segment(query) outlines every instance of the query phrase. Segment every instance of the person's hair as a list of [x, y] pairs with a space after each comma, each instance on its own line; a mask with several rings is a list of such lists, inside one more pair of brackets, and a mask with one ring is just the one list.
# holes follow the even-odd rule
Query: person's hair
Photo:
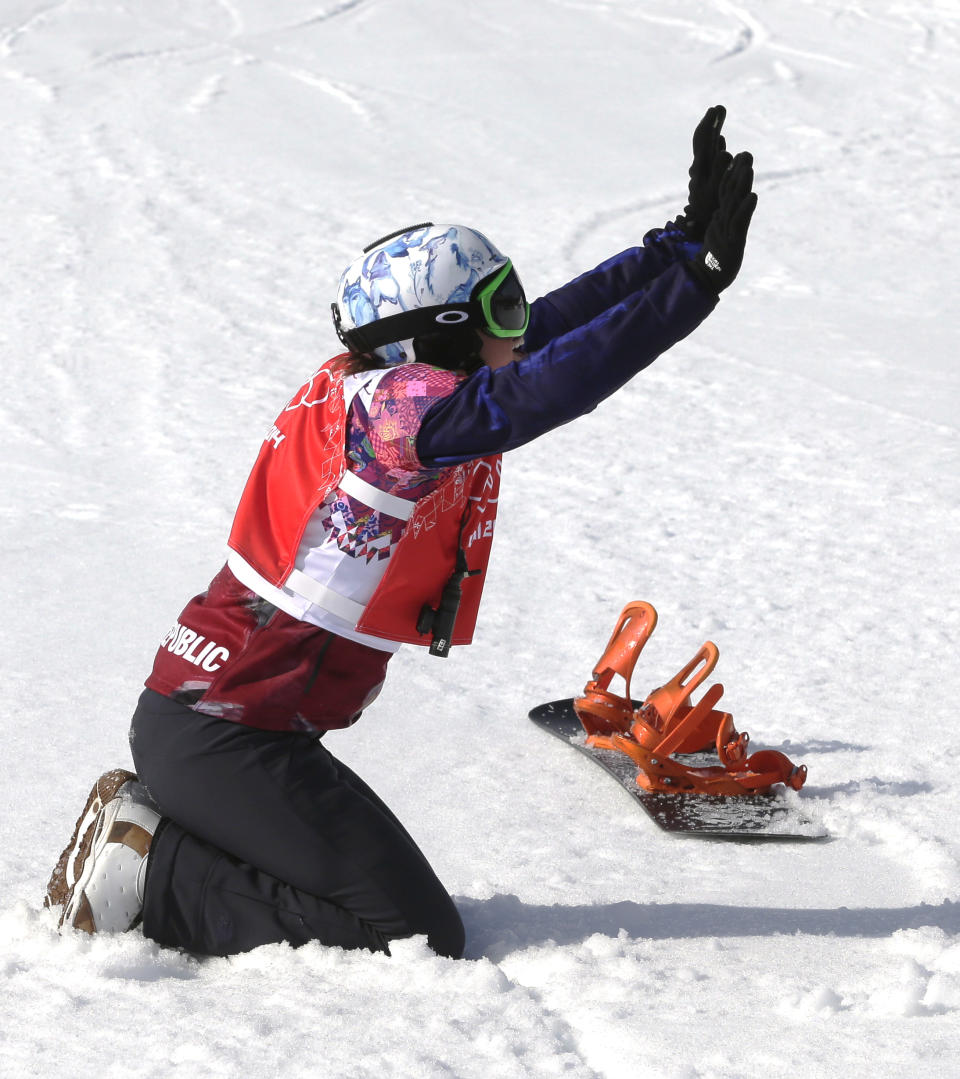
[[375, 354], [369, 353], [348, 352], [340, 357], [336, 366], [346, 375], [351, 375], [367, 371], [383, 369], [388, 366], [384, 360]]
[[[480, 354], [483, 342], [477, 330], [467, 326], [450, 328], [441, 333], [420, 336], [413, 341], [416, 362], [455, 371], [462, 371], [468, 374], [478, 369], [483, 363]], [[347, 375], [383, 369], [389, 365], [375, 353], [360, 353], [350, 352], [341, 359], [340, 367]]]

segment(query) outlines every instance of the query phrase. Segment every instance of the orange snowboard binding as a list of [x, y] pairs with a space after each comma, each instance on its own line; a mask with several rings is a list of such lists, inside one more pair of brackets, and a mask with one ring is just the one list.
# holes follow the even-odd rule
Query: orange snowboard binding
[[[657, 613], [651, 604], [637, 600], [627, 604], [582, 696], [574, 700], [574, 709], [587, 734], [587, 745], [626, 753], [638, 767], [637, 784], [649, 791], [737, 796], [766, 793], [777, 782], [799, 790], [806, 779], [806, 766], [796, 766], [780, 751], [768, 750], [746, 755], [750, 735], [735, 731], [732, 715], [714, 708], [723, 694], [723, 685], [713, 684], [695, 705], [690, 697], [712, 672], [719, 657], [717, 646], [708, 640], [691, 660], [665, 685], [652, 691], [640, 705], [632, 700], [629, 683], [638, 658], [657, 623]], [[693, 767], [672, 756], [698, 752], [707, 748], [716, 750], [720, 766]], [[608, 687], [616, 674], [625, 681], [624, 697], [613, 693]]]

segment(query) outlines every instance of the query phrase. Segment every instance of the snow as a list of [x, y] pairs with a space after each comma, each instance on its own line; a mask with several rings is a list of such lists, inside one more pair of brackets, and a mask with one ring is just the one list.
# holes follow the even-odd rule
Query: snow
[[[5, 192], [0, 217], [2, 495], [4, 752], [0, 760], [0, 1075], [219, 1075], [712, 1077], [955, 1074], [960, 1040], [960, 786], [957, 736], [958, 378], [955, 355], [960, 9], [950, 0], [643, 0], [475, 0], [470, 5], [416, 0], [7, 0], [0, 12]], [[405, 222], [452, 219], [478, 225], [513, 256], [530, 293], [540, 293], [639, 238], [683, 207], [691, 130], [709, 104], [726, 103], [730, 146], [754, 151], [760, 201], [741, 278], [700, 330], [591, 415], [510, 456], [478, 642], [440, 662], [408, 648], [394, 660], [385, 693], [354, 729], [331, 736], [331, 748], [376, 787], [411, 830], [456, 898], [468, 929], [468, 959], [439, 960], [417, 939], [398, 943], [392, 957], [276, 945], [227, 960], [195, 960], [131, 935], [60, 938], [40, 898], [93, 777], [128, 760], [126, 725], [159, 638], [220, 565], [234, 504], [263, 434], [290, 392], [335, 346], [327, 309], [337, 274], [363, 244]], [[641, 693], [673, 674], [708, 636], [718, 644], [725, 705], [758, 747], [780, 748], [810, 769], [800, 801], [832, 834], [829, 843], [744, 845], [677, 840], [657, 832], [602, 773], [525, 722], [530, 706], [578, 692], [628, 599], [654, 602], [661, 619], [636, 675]]]

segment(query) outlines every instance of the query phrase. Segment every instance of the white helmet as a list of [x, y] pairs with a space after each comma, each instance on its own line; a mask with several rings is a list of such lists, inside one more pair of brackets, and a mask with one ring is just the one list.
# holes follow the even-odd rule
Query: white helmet
[[520, 337], [525, 332], [530, 312], [512, 263], [480, 233], [464, 226], [423, 223], [391, 234], [373, 243], [341, 274], [336, 301], [332, 306], [334, 325], [341, 340], [350, 351], [365, 354], [374, 353], [391, 365], [415, 360], [414, 339], [470, 326], [499, 337]]

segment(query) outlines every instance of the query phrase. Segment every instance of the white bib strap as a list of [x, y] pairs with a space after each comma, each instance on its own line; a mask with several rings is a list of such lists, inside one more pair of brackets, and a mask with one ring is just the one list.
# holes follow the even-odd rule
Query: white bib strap
[[365, 610], [365, 605], [345, 597], [316, 581], [298, 569], [292, 569], [284, 582], [284, 585], [312, 603], [354, 626], [359, 622]]
[[379, 489], [348, 470], [340, 479], [338, 486], [346, 494], [359, 500], [373, 509], [403, 521], [408, 521], [414, 511], [416, 502], [404, 499]]

